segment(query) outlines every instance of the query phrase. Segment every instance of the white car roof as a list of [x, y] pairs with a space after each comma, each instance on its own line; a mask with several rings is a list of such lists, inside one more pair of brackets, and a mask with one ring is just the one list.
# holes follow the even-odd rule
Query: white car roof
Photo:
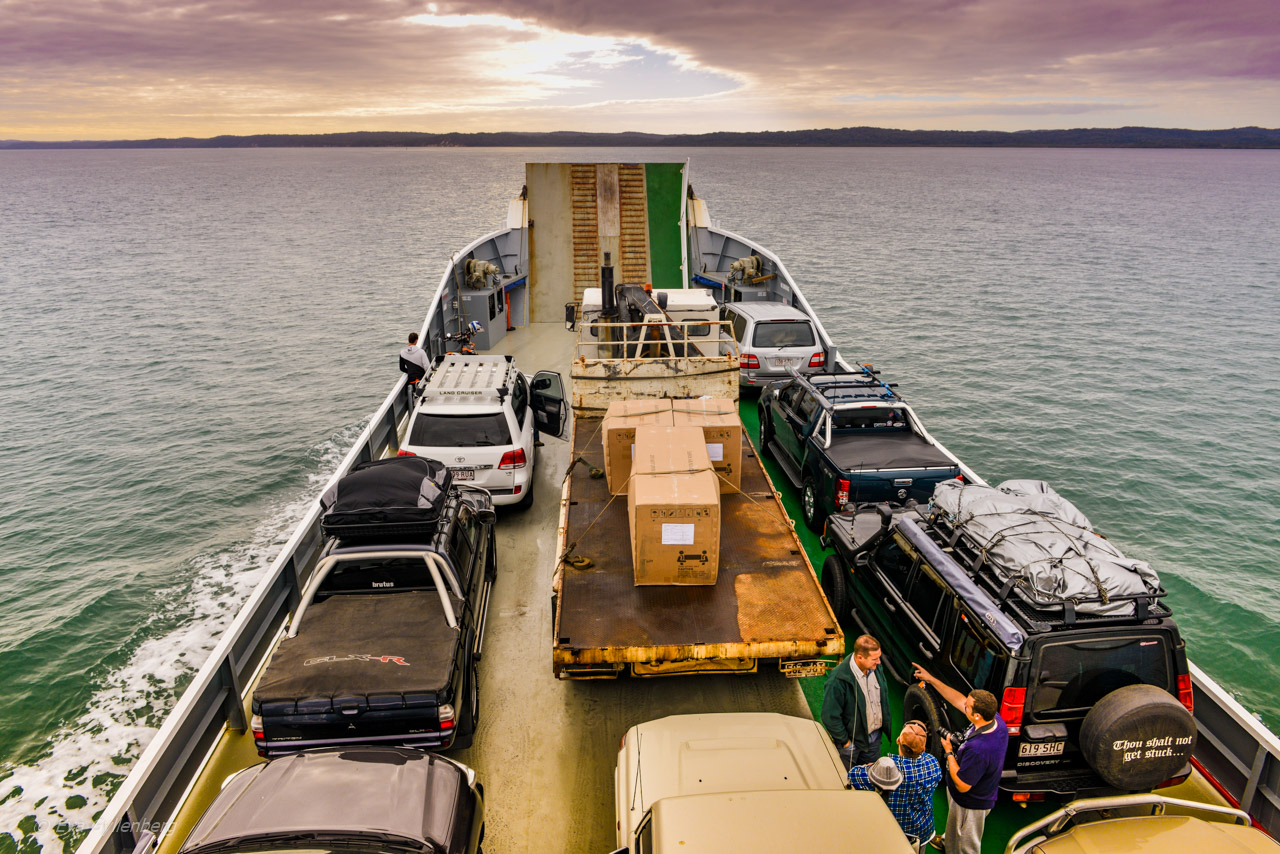
[[792, 306], [774, 302], [747, 302], [731, 303], [728, 307], [747, 317], [759, 321], [782, 320], [810, 320], [809, 316]]
[[846, 779], [840, 759], [819, 724], [811, 720], [774, 713], [716, 713], [672, 716], [640, 724], [627, 737], [637, 737], [644, 803], [640, 811], [661, 798], [681, 795], [768, 790], [807, 789], [844, 790]]

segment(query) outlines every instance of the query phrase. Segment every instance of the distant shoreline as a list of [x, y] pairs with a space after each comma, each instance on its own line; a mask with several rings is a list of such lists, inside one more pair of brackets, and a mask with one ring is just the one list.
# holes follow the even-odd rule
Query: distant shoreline
[[885, 147], [1053, 148], [1280, 149], [1280, 129], [1249, 127], [1208, 131], [1137, 127], [1017, 131], [915, 131], [858, 127], [852, 128], [792, 131], [720, 132], [700, 134], [599, 133], [573, 132], [526, 133], [516, 132], [474, 133], [359, 132], [318, 134], [266, 134], [196, 138], [89, 141], [40, 141], [0, 140], [0, 150], [69, 149], [396, 147], [488, 148], [493, 147]]

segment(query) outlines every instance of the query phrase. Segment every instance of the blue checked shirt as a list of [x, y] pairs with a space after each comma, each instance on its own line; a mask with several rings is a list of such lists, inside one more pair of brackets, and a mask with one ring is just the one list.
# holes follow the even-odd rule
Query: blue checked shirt
[[[927, 752], [917, 758], [911, 759], [898, 755], [890, 756], [903, 776], [903, 782], [897, 789], [889, 793], [886, 799], [889, 808], [905, 833], [914, 836], [922, 843], [934, 836], [933, 795], [942, 778], [942, 771], [937, 760]], [[849, 781], [854, 789], [876, 791], [875, 786], [870, 782], [868, 773], [870, 766], [855, 766], [849, 770]]]

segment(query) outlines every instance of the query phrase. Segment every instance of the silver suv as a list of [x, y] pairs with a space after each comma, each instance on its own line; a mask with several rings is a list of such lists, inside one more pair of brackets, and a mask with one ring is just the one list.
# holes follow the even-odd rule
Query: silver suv
[[423, 387], [400, 455], [418, 455], [441, 461], [450, 469], [454, 482], [480, 487], [490, 492], [494, 505], [518, 504], [523, 507], [531, 504], [535, 442], [539, 435], [562, 438], [568, 417], [560, 373], [540, 371], [530, 380], [517, 369], [509, 356], [449, 354], [438, 358]]
[[728, 304], [722, 307], [722, 320], [729, 322], [732, 336], [737, 341], [740, 353], [740, 385], [750, 387], [764, 386], [776, 380], [788, 378], [791, 368], [804, 375], [822, 371], [828, 362], [826, 349], [811, 318], [794, 307], [774, 302], [741, 302]]

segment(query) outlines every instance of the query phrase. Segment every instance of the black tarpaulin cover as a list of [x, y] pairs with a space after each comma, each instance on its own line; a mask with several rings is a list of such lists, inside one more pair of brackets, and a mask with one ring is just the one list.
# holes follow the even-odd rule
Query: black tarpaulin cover
[[955, 462], [938, 448], [922, 437], [905, 431], [896, 433], [840, 435], [833, 436], [832, 447], [827, 452], [834, 464], [844, 471], [866, 471], [882, 469], [912, 469], [955, 466]]
[[[307, 609], [296, 637], [281, 640], [254, 694], [255, 704], [273, 704], [355, 697], [363, 697], [371, 708], [405, 707], [430, 698], [431, 705], [448, 684], [461, 632], [448, 626], [439, 594], [434, 591], [409, 591], [386, 594], [343, 594], [315, 602]], [[462, 601], [450, 596], [456, 614], [462, 612]]]
[[449, 470], [441, 462], [417, 456], [405, 456], [361, 463], [331, 487], [320, 499], [324, 512], [321, 521], [325, 534], [333, 536], [348, 536], [354, 534], [377, 534], [381, 528], [385, 533], [426, 532], [433, 529], [445, 500], [451, 480]]

